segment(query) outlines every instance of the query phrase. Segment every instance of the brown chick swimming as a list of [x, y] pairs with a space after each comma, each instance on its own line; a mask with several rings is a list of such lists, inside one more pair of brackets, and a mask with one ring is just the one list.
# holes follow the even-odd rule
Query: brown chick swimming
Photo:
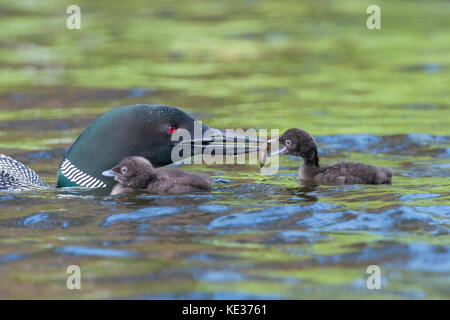
[[302, 184], [321, 184], [325, 185], [344, 184], [390, 184], [392, 181], [392, 170], [388, 168], [379, 168], [374, 166], [356, 162], [340, 162], [327, 166], [320, 166], [319, 162], [318, 147], [312, 136], [304, 130], [295, 128], [287, 130], [279, 139], [280, 150], [274, 153], [298, 156], [302, 157], [304, 162], [300, 168], [298, 176], [299, 180]]
[[186, 193], [198, 191], [210, 191], [212, 188], [212, 182], [209, 177], [201, 175], [197, 175], [189, 173], [176, 169], [155, 169], [151, 163], [146, 158], [134, 156], [125, 158], [117, 165], [111, 169], [103, 172], [103, 176], [112, 177], [118, 182], [111, 191], [111, 195], [115, 195], [139, 190], [156, 194], [171, 194]]

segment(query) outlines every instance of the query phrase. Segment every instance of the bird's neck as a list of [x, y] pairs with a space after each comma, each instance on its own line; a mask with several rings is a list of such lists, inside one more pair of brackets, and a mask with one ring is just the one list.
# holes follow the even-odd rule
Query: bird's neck
[[319, 168], [319, 158], [317, 149], [313, 149], [312, 151], [307, 154], [303, 157], [304, 162], [304, 166], [309, 167], [315, 168]]
[[305, 156], [303, 158], [304, 162], [302, 166], [300, 167], [299, 172], [299, 179], [303, 181], [313, 181], [315, 176], [319, 171], [319, 159], [318, 155], [317, 150], [312, 151], [314, 152], [309, 153]]

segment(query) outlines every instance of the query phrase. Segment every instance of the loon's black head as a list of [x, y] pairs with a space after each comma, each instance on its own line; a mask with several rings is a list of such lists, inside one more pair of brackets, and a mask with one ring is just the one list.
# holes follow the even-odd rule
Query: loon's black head
[[[102, 172], [114, 166], [124, 158], [131, 156], [140, 156], [146, 158], [156, 167], [164, 166], [173, 162], [172, 153], [174, 147], [188, 144], [191, 154], [182, 154], [188, 149], [182, 148], [179, 154], [181, 158], [196, 154], [201, 153], [208, 144], [219, 141], [213, 136], [221, 136], [220, 142], [234, 141], [237, 137], [246, 143], [259, 141], [254, 137], [232, 134], [203, 125], [184, 112], [174, 107], [157, 105], [133, 105], [114, 109], [101, 116], [88, 126], [71, 147], [62, 161], [58, 173], [58, 187], [76, 186], [97, 187], [113, 186], [114, 181], [103, 177]], [[233, 149], [232, 153], [236, 154], [258, 150], [258, 147], [247, 147], [243, 149]], [[224, 155], [229, 146], [223, 144]], [[207, 137], [203, 135], [206, 131], [213, 132]], [[191, 139], [185, 139], [187, 134]]]

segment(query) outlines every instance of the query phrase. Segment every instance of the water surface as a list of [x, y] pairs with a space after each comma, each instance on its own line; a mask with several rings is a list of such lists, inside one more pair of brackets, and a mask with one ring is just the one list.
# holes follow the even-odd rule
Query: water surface
[[[81, 189], [58, 189], [0, 194], [0, 298], [81, 298], [244, 299], [365, 298], [426, 299], [450, 298], [450, 96], [448, 88], [450, 73], [449, 1], [390, 1], [382, 4], [382, 31], [369, 31], [365, 27], [366, 10], [371, 1], [192, 1], [187, 2], [131, 1], [122, 4], [105, 1], [77, 1], [82, 10], [82, 31], [65, 30], [65, 9], [71, 1], [21, 2], [0, 2], [0, 152], [19, 160], [37, 171], [49, 183], [55, 185], [57, 167], [67, 149], [90, 122], [99, 115], [118, 106], [137, 103], [176, 105], [206, 124], [222, 128], [305, 128], [317, 138], [323, 165], [339, 161], [359, 161], [394, 169], [393, 185], [300, 187], [295, 179], [301, 160], [291, 157], [280, 158], [280, 171], [274, 176], [261, 175], [256, 165], [184, 165], [180, 169], [211, 174], [215, 182], [213, 192], [170, 196], [139, 194], [113, 197]], [[66, 290], [66, 268], [73, 264], [82, 267], [82, 290]], [[379, 264], [382, 274], [382, 290], [366, 289], [366, 267]]]

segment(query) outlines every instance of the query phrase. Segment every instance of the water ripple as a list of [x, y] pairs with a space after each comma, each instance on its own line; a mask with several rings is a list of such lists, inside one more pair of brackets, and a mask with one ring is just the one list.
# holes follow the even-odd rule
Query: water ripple
[[276, 220], [284, 219], [296, 213], [310, 212], [314, 210], [327, 210], [338, 207], [336, 205], [325, 203], [318, 203], [320, 202], [309, 205], [300, 206], [298, 205], [289, 205], [273, 207], [259, 211], [247, 213], [237, 213], [231, 214], [214, 219], [209, 225], [209, 228], [217, 228], [240, 227], [246, 227], [264, 223], [272, 222]]
[[[342, 134], [344, 135], [318, 136], [315, 138], [319, 144], [321, 153], [325, 154], [332, 154], [339, 153], [343, 151], [350, 152], [370, 153], [373, 154], [384, 153], [402, 155], [417, 155], [423, 153], [429, 153], [441, 156], [448, 154], [448, 144], [450, 144], [450, 136], [440, 136], [425, 134], [413, 134], [385, 136], [379, 136], [368, 134], [356, 134], [352, 135]], [[439, 146], [442, 148], [437, 148]]]
[[150, 208], [145, 208], [137, 210], [132, 212], [113, 214], [106, 218], [103, 224], [104, 228], [120, 222], [128, 222], [140, 220], [144, 220], [149, 218], [173, 214], [179, 212], [183, 208], [177, 207], [148, 207]]

